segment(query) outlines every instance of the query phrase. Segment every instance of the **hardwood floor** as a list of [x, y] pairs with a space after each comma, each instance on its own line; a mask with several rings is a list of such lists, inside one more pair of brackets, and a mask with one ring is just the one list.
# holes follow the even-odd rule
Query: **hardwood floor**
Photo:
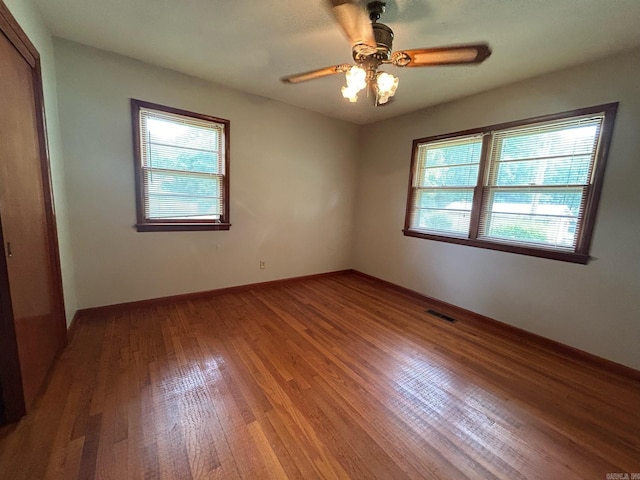
[[352, 273], [198, 299], [84, 318], [52, 374], [50, 384], [34, 412], [0, 434], [0, 478], [5, 479], [106, 479], [277, 478], [486, 479], [606, 479], [606, 474], [640, 472], [640, 384], [590, 365], [460, 319], [453, 325], [426, 313], [427, 303]]

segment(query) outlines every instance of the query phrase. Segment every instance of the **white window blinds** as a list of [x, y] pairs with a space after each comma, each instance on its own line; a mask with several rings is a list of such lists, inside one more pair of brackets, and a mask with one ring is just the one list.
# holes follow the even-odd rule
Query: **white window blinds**
[[428, 232], [466, 237], [469, 233], [471, 210], [474, 191], [477, 182], [482, 144], [482, 135], [433, 142], [416, 146], [418, 159], [413, 177], [411, 222], [412, 228]]
[[567, 120], [493, 132], [486, 187], [484, 191], [478, 238], [514, 244], [530, 245], [571, 251], [575, 249], [585, 210], [585, 201], [588, 196], [604, 115], [594, 115]]
[[139, 113], [140, 128], [141, 166], [144, 195], [144, 217], [148, 220], [207, 220], [219, 221], [223, 214], [225, 162], [224, 157], [224, 125], [213, 122], [141, 107]]

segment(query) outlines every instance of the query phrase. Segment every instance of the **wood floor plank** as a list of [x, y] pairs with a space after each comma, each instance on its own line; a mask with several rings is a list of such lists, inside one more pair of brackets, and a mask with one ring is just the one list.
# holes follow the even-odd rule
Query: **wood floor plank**
[[427, 313], [427, 302], [353, 273], [253, 288], [214, 296], [92, 314], [79, 319], [75, 336], [59, 360], [36, 409], [15, 426], [0, 430], [0, 479], [6, 479], [296, 479], [541, 479], [604, 479], [608, 473], [640, 473], [640, 383], [604, 370], [597, 364], [527, 342], [488, 325], [460, 317], [453, 325]]

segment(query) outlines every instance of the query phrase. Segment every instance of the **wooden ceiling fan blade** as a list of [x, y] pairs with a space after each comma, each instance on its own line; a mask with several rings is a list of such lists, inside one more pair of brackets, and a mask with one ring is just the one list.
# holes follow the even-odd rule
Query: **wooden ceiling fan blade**
[[336, 74], [345, 72], [352, 67], [349, 65], [335, 65], [305, 72], [291, 75], [282, 78], [281, 81], [285, 83], [289, 83], [294, 84], [306, 81], [324, 77]]
[[376, 43], [371, 22], [365, 10], [356, 1], [342, 0], [326, 0], [332, 14], [350, 41], [353, 48], [357, 49], [361, 54], [372, 54], [376, 52]]
[[392, 63], [401, 67], [417, 67], [447, 65], [453, 65], [476, 64], [482, 62], [491, 55], [491, 50], [487, 44], [474, 44], [444, 47], [421, 49], [416, 49], [394, 52], [392, 59]]

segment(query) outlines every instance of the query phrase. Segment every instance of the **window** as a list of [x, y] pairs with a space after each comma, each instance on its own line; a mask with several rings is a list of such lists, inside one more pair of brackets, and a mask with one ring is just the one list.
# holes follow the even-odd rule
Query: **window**
[[137, 231], [226, 230], [230, 229], [229, 216], [229, 121], [221, 119], [132, 99], [135, 168], [137, 183]]
[[605, 165], [617, 104], [608, 104], [564, 113], [435, 137], [414, 140], [410, 182], [404, 231], [405, 235], [587, 264]]

